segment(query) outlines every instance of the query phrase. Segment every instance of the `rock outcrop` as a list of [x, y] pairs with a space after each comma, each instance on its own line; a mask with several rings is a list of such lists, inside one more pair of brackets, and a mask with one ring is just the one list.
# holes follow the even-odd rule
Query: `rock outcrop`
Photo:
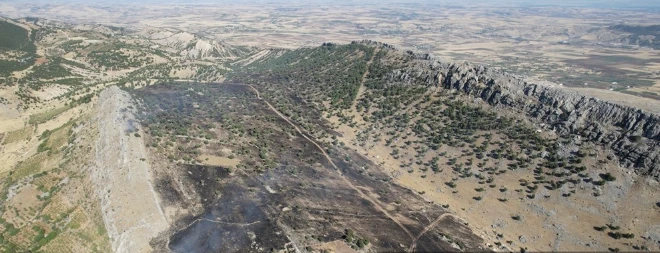
[[98, 107], [98, 137], [96, 146], [95, 165], [92, 169], [92, 177], [101, 206], [104, 221], [114, 252], [149, 252], [153, 250], [148, 242], [169, 226], [160, 204], [160, 200], [153, 188], [149, 163], [146, 159], [146, 148], [139, 132], [134, 114], [135, 109], [131, 109], [132, 103], [130, 95], [113, 85], [101, 92]]
[[191, 59], [220, 58], [231, 58], [245, 56], [248, 52], [241, 48], [230, 47], [214, 41], [186, 32], [176, 32], [164, 30], [157, 30], [155, 31], [146, 31], [143, 35], [155, 43], [164, 46], [171, 48], [178, 52], [182, 56]]
[[407, 51], [406, 56], [411, 61], [405, 66], [394, 70], [387, 76], [388, 82], [441, 87], [460, 91], [473, 97], [482, 99], [492, 106], [520, 112], [552, 127], [561, 136], [579, 135], [590, 141], [611, 148], [622, 166], [632, 168], [640, 174], [660, 179], [660, 115], [635, 108], [601, 100], [558, 87], [527, 82], [523, 78], [497, 70], [465, 63], [445, 63], [427, 54], [417, 54]]

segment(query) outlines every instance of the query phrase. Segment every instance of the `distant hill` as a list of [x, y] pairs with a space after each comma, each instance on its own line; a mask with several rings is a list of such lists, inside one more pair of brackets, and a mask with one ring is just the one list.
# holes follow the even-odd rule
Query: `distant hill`
[[187, 32], [176, 32], [164, 30], [146, 31], [145, 37], [157, 44], [177, 50], [178, 54], [186, 58], [192, 59], [215, 58], [228, 58], [241, 57], [246, 55], [247, 51], [240, 48], [231, 48], [218, 42], [203, 38]]
[[660, 35], [660, 25], [639, 26], [633, 25], [616, 25], [608, 28], [612, 30], [628, 33], [632, 34], [626, 38], [628, 44], [637, 45], [644, 47], [649, 47], [655, 49], [660, 49], [660, 38], [658, 38]]
[[36, 48], [32, 41], [31, 32], [19, 26], [4, 20], [0, 20], [0, 49], [7, 50], [15, 50], [24, 51], [30, 53], [34, 53], [36, 50]]

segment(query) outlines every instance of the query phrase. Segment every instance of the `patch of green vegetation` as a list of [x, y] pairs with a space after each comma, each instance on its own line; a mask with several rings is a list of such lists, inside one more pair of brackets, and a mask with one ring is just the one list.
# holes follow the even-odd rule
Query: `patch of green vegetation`
[[24, 70], [30, 66], [34, 63], [34, 61], [33, 57], [29, 57], [24, 59], [16, 60], [0, 60], [0, 76], [9, 76], [12, 72]]
[[[10, 57], [0, 60], [0, 76], [9, 77], [12, 72], [23, 70], [34, 64], [35, 60], [36, 46], [35, 46], [30, 32], [24, 28], [7, 21], [0, 20], [0, 53]], [[8, 82], [5, 84], [12, 84], [15, 82]]]
[[43, 140], [38, 147], [37, 152], [43, 152], [48, 151], [49, 156], [53, 152], [57, 153], [62, 146], [66, 144], [70, 137], [72, 133], [70, 130], [73, 125], [73, 121], [69, 121], [68, 123], [53, 130], [45, 130], [38, 139]]
[[197, 66], [197, 70], [194, 76], [194, 79], [201, 81], [209, 81], [211, 82], [217, 80], [228, 73], [230, 71], [219, 65], [195, 65]]
[[346, 243], [350, 245], [353, 249], [362, 249], [370, 244], [369, 240], [365, 238], [362, 238], [356, 235], [354, 231], [350, 229], [345, 229], [344, 235], [342, 237]]
[[162, 83], [172, 83], [174, 79], [170, 77], [170, 71], [172, 70], [172, 66], [164, 63], [162, 64], [154, 64], [145, 66], [137, 70], [130, 73], [117, 81], [119, 86], [129, 87], [131, 83], [142, 82], [146, 82], [147, 84]]
[[64, 78], [55, 80], [53, 80], [53, 83], [70, 86], [78, 86], [83, 84], [84, 78], [80, 77], [72, 77], [68, 78]]
[[29, 119], [29, 123], [32, 124], [41, 124], [46, 122], [52, 119], [71, 108], [71, 106], [65, 106], [63, 107], [57, 108], [44, 112], [31, 115], [30, 115]]
[[357, 95], [363, 76], [367, 70], [367, 63], [374, 53], [376, 48], [357, 43], [346, 45], [338, 45], [327, 43], [320, 47], [299, 49], [292, 51], [287, 51], [278, 57], [255, 62], [243, 68], [237, 69], [236, 78], [249, 78], [255, 71], [263, 75], [259, 78], [285, 86], [294, 87], [299, 90], [298, 94], [307, 95], [320, 93], [324, 95], [324, 100], [328, 101], [333, 108], [345, 109], [351, 106]]
[[147, 57], [147, 54], [143, 52], [133, 52], [133, 54], [129, 54], [119, 49], [108, 51], [93, 51], [87, 56], [90, 60], [90, 63], [98, 67], [102, 67], [109, 70], [116, 70], [140, 67], [141, 66], [152, 63], [153, 61], [152, 57]]
[[9, 22], [0, 19], [0, 50], [15, 50], [22, 51], [30, 53], [36, 53], [36, 47], [33, 43], [31, 39], [31, 35], [29, 31], [24, 28]]
[[61, 65], [63, 58], [55, 57], [51, 59], [46, 63], [41, 64], [33, 68], [31, 72], [26, 79], [52, 79], [57, 78], [68, 77], [73, 74], [66, 68]]
[[81, 45], [83, 42], [83, 40], [69, 40], [59, 45], [59, 47], [67, 52], [71, 52], [77, 49], [81, 49], [85, 47]]
[[11, 179], [14, 181], [21, 179], [25, 177], [39, 172], [42, 168], [43, 163], [47, 157], [47, 153], [38, 153], [19, 163], [10, 173]]
[[82, 69], [86, 69], [89, 68], [85, 65], [81, 63], [74, 61], [63, 58], [58, 58], [62, 64], [68, 65], [74, 67]]

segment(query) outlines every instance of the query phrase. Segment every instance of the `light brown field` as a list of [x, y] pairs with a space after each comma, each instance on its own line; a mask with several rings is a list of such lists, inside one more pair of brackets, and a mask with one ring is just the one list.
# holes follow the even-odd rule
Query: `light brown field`
[[[656, 78], [660, 72], [659, 53], [653, 50], [631, 46], [619, 41], [625, 34], [608, 30], [607, 27], [622, 22], [629, 24], [648, 24], [660, 22], [660, 15], [642, 10], [624, 10], [548, 7], [544, 8], [516, 8], [485, 5], [478, 8], [455, 8], [434, 4], [397, 4], [377, 5], [329, 4], [325, 5], [299, 4], [178, 4], [140, 5], [138, 9], [130, 5], [115, 5], [105, 9], [98, 6], [70, 6], [66, 4], [48, 6], [35, 11], [27, 4], [2, 3], [0, 7], [0, 14], [16, 17], [33, 16], [84, 23], [91, 22], [137, 28], [151, 27], [179, 29], [212, 38], [231, 45], [254, 46], [265, 48], [292, 48], [316, 46], [324, 42], [348, 43], [355, 40], [369, 39], [391, 44], [400, 48], [433, 54], [445, 60], [476, 62], [522, 75], [544, 79], [573, 86], [581, 86], [585, 83], [601, 89], [622, 88], [639, 95], [650, 96], [657, 99], [660, 94], [660, 84]], [[610, 62], [598, 60], [598, 56], [629, 57], [638, 60]]]
[[232, 159], [225, 157], [216, 156], [210, 155], [203, 155], [198, 158], [198, 160], [200, 160], [202, 164], [214, 166], [220, 166], [227, 167], [231, 168], [234, 167], [240, 163], [240, 159]]

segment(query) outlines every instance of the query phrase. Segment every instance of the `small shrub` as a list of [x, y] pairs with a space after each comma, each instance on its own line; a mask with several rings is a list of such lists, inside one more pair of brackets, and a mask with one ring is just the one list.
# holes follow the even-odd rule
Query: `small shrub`
[[620, 239], [622, 236], [623, 235], [619, 232], [608, 232], [608, 235], [613, 238], [616, 239]]
[[611, 224], [607, 224], [607, 227], [612, 230], [619, 230], [620, 228], [620, 226], [616, 226]]
[[604, 180], [609, 182], [617, 180], [616, 179], [616, 177], [612, 176], [611, 173], [608, 173], [604, 174], [600, 174], [599, 176]]
[[631, 142], [638, 142], [642, 140], [642, 136], [637, 136], [638, 135], [634, 136], [630, 136], [629, 138]]

